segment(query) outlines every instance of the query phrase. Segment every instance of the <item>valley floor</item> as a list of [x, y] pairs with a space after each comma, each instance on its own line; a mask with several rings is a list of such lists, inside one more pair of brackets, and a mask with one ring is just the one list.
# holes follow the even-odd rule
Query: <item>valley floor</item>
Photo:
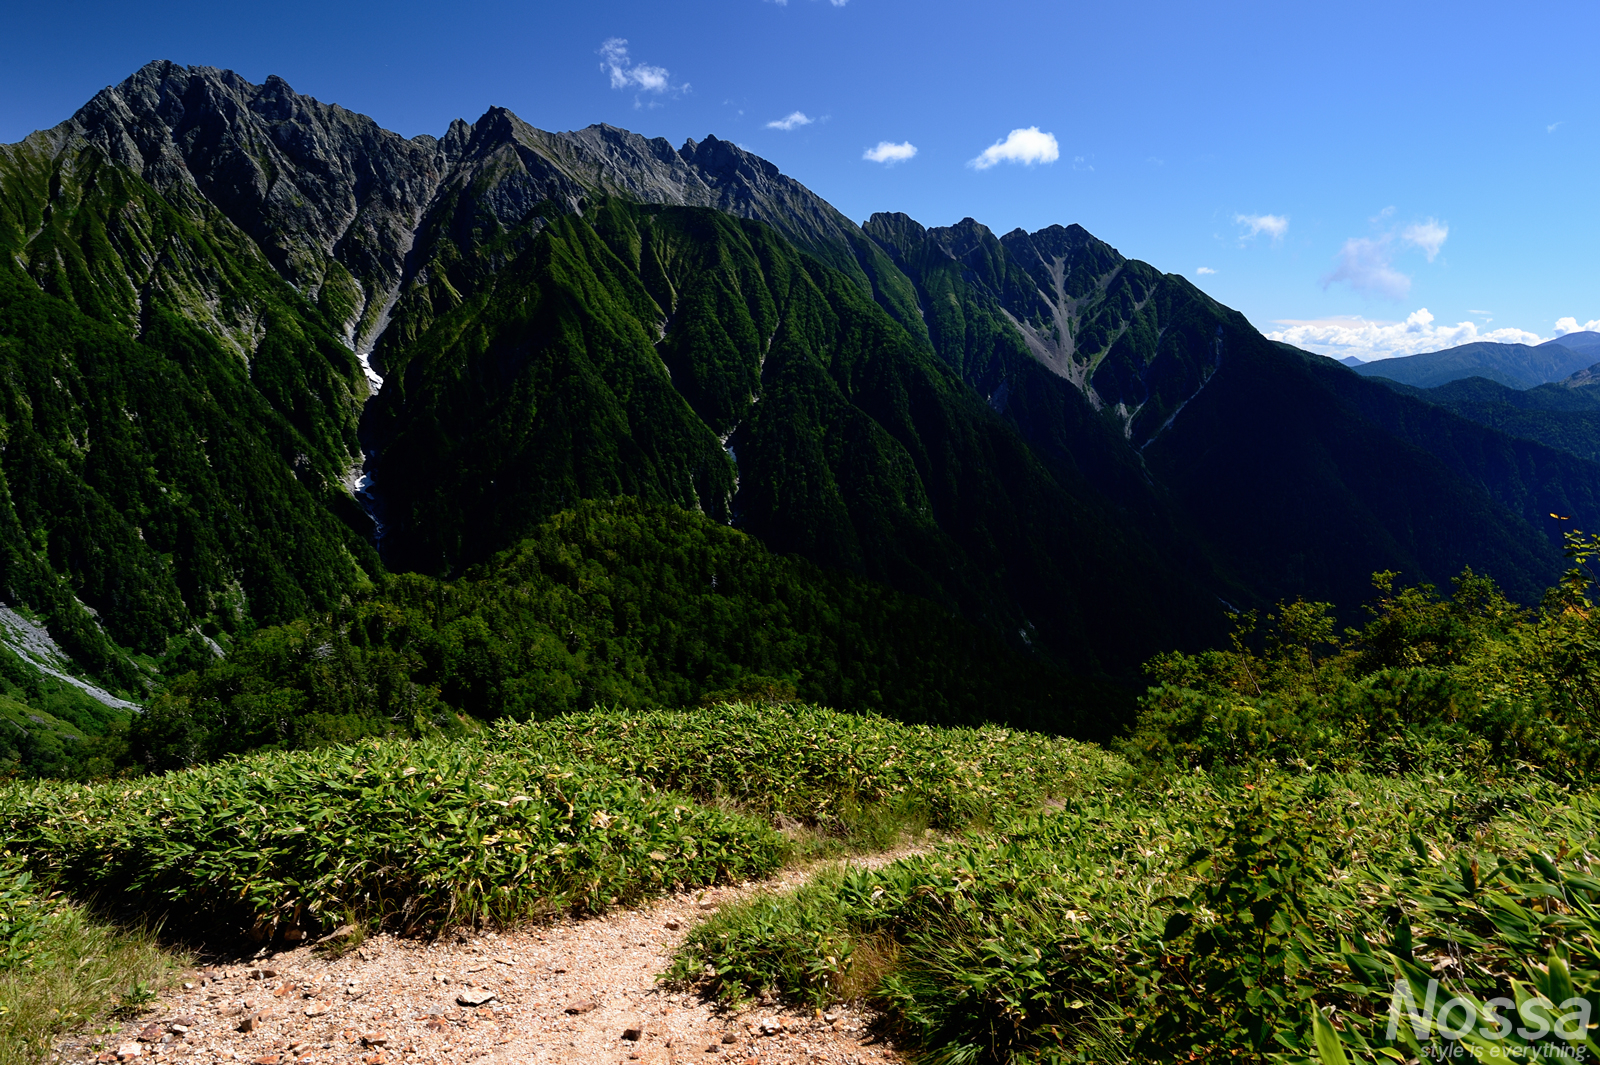
[[[770, 880], [675, 895], [602, 916], [479, 936], [456, 935], [434, 942], [381, 935], [334, 959], [310, 946], [271, 955], [215, 961], [188, 974], [137, 1019], [104, 1033], [76, 1033], [55, 1046], [58, 1061], [240, 1061], [276, 1065], [437, 1063], [608, 1065], [615, 1063], [758, 1062], [767, 1065], [880, 1065], [901, 1061], [874, 1013], [843, 1004], [822, 1012], [754, 1002], [737, 1009], [657, 980], [694, 926], [726, 904], [766, 892], [790, 892], [836, 862], [786, 870]], [[875, 868], [916, 851], [902, 848], [841, 863], [852, 868]], [[475, 1007], [464, 1005], [487, 991], [493, 998]]]

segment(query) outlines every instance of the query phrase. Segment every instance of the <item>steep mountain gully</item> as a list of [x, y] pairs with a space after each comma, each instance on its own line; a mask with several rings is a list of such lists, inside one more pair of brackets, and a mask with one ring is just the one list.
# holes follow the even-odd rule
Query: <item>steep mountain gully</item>
[[[727, 1062], [731, 1065], [884, 1065], [902, 1061], [880, 1016], [854, 1002], [820, 1010], [757, 1002], [735, 1009], [656, 980], [691, 929], [718, 908], [764, 891], [791, 892], [828, 865], [824, 863], [787, 871], [772, 880], [679, 894], [601, 916], [480, 934], [463, 933], [431, 941], [380, 935], [335, 959], [309, 945], [279, 953], [214, 960], [191, 971], [136, 1018], [108, 1031], [75, 1033], [55, 1045], [57, 1062], [242, 1062], [257, 1065], [398, 1065], [469, 1062], [479, 1065], [617, 1065]], [[917, 852], [906, 847], [849, 861], [850, 866], [872, 868]]]

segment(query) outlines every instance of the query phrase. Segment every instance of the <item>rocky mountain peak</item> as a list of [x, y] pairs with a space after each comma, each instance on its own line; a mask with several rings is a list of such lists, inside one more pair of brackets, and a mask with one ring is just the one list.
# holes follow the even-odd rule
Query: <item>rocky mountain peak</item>
[[70, 120], [45, 135], [56, 154], [89, 145], [208, 219], [220, 217], [250, 238], [285, 279], [313, 299], [332, 278], [349, 290], [336, 303], [353, 308], [344, 326], [351, 345], [371, 349], [405, 286], [429, 258], [416, 248], [425, 233], [469, 244], [528, 224], [535, 233], [550, 210], [575, 210], [588, 196], [607, 195], [649, 203], [702, 206], [767, 223], [801, 247], [850, 274], [868, 292], [871, 285], [850, 249], [863, 241], [862, 231], [830, 205], [768, 161], [712, 134], [675, 150], [665, 138], [648, 138], [604, 123], [560, 134], [536, 129], [502, 106], [491, 107], [475, 122], [453, 121], [441, 137], [404, 138], [364, 116], [301, 94], [276, 74], [257, 85], [231, 71], [159, 60], [99, 93]]

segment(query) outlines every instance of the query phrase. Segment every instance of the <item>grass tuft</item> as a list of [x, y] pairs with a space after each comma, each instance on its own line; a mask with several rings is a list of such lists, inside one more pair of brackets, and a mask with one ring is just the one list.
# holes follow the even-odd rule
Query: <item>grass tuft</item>
[[118, 1013], [137, 1015], [159, 987], [187, 963], [187, 957], [163, 948], [153, 933], [143, 930], [121, 930], [89, 917], [82, 908], [54, 900], [50, 918], [39, 931], [29, 958], [0, 972], [0, 1065], [36, 1065], [51, 1058], [51, 1040], [71, 1030]]

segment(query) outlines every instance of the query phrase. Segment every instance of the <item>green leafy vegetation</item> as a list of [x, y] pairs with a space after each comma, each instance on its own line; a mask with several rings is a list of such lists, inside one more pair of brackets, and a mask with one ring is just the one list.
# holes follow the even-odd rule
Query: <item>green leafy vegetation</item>
[[41, 882], [140, 916], [183, 912], [185, 934], [240, 931], [292, 941], [341, 923], [389, 924], [412, 931], [521, 920], [553, 912], [601, 910], [658, 890], [770, 874], [790, 847], [770, 823], [786, 819], [840, 832], [859, 811], [880, 807], [919, 815], [925, 824], [955, 827], [1000, 819], [1069, 790], [1097, 759], [1068, 741], [1009, 731], [935, 729], [805, 707], [721, 705], [696, 711], [637, 716], [624, 711], [594, 712], [446, 741], [377, 740], [308, 752], [276, 752], [134, 781], [91, 785], [13, 784], [0, 792], [0, 821], [11, 847]]
[[[1465, 573], [1448, 601], [1425, 588], [1398, 589], [1381, 573], [1371, 622], [1337, 638], [1325, 604], [1285, 603], [1259, 634], [1245, 620], [1230, 650], [1158, 656], [1126, 763], [1109, 759], [1081, 777], [1059, 812], [1018, 817], [877, 870], [824, 876], [791, 895], [759, 897], [696, 928], [676, 962], [674, 976], [731, 999], [771, 990], [820, 1005], [856, 994], [876, 1000], [932, 1062], [1252, 1060], [1417, 1060], [1451, 1053], [1455, 1041], [1531, 1058], [1586, 1044], [1594, 997], [1600, 884], [1593, 866], [1600, 808], [1590, 790], [1595, 622], [1589, 566], [1600, 543], [1574, 534], [1569, 547], [1577, 566], [1535, 612], [1508, 603], [1487, 579]], [[1488, 1018], [1498, 1009], [1548, 1020], [1506, 1042]], [[1399, 980], [1417, 1007], [1390, 1026]]]
[[517, 919], [552, 911], [600, 909], [650, 890], [761, 875], [775, 868], [782, 855], [781, 839], [761, 822], [703, 807], [583, 763], [552, 759], [523, 746], [457, 740], [450, 743], [371, 742], [319, 751], [268, 754], [148, 780], [77, 787], [12, 785], [0, 798], [6, 836], [42, 881], [147, 914], [183, 911], [186, 931], [248, 932], [293, 938], [351, 921], [389, 922], [406, 929]]
[[146, 988], [157, 987], [183, 963], [183, 956], [161, 947], [149, 932], [112, 927], [56, 893], [42, 890], [14, 856], [0, 856], [0, 1065], [35, 1065], [52, 1059], [51, 1038], [100, 1018]]
[[175, 682], [134, 722], [130, 734], [133, 761], [149, 769], [175, 768], [264, 747], [311, 747], [374, 735], [458, 734], [497, 719], [529, 720], [613, 703], [636, 709], [691, 707], [717, 694], [737, 696], [776, 682], [795, 698], [933, 724], [1000, 720], [1051, 728], [1112, 718], [1102, 697], [933, 605], [801, 560], [774, 555], [751, 537], [675, 507], [621, 500], [580, 506], [540, 526], [528, 540], [462, 580], [445, 582], [413, 575], [391, 577], [333, 611], [255, 633], [229, 656]]
[[1440, 599], [1430, 587], [1395, 589], [1393, 573], [1378, 573], [1369, 623], [1337, 637], [1329, 604], [1295, 601], [1270, 614], [1259, 652], [1247, 644], [1257, 619], [1243, 616], [1231, 649], [1157, 656], [1146, 669], [1155, 685], [1146, 696], [1127, 750], [1143, 763], [1177, 770], [1239, 767], [1268, 763], [1294, 768], [1371, 769], [1394, 772], [1464, 772], [1485, 778], [1514, 769], [1574, 785], [1594, 778], [1597, 762], [1595, 722], [1600, 721], [1600, 679], [1593, 653], [1596, 638], [1589, 567], [1600, 543], [1573, 533], [1570, 552], [1580, 565], [1532, 611], [1508, 601], [1490, 580], [1467, 571], [1455, 581], [1454, 596]]
[[46, 674], [9, 648], [0, 644], [0, 774], [30, 777], [83, 778], [108, 775], [125, 756], [122, 738], [130, 716], [126, 710], [110, 708], [64, 680]]
[[992, 727], [972, 729], [914, 725], [805, 705], [719, 704], [714, 711], [599, 712], [570, 715], [504, 732], [553, 752], [565, 752], [705, 802], [726, 803], [755, 815], [827, 823], [847, 814], [849, 809], [909, 803], [938, 830], [999, 822], [1036, 809], [1100, 774], [1107, 758], [1096, 748], [1035, 733]]
[[366, 520], [340, 483], [358, 450], [355, 433], [359, 368], [329, 322], [262, 262], [241, 233], [187, 204], [176, 208], [136, 175], [91, 153], [74, 163], [31, 150], [28, 143], [0, 155], [0, 344], [0, 577], [7, 604], [31, 607], [78, 668], [134, 701], [147, 696], [151, 678], [135, 659], [156, 666], [199, 630], [224, 643], [262, 623], [281, 622], [334, 601], [377, 569], [376, 555], [357, 530]]
[[[1021, 648], [1092, 675], [1128, 671], [1149, 652], [1213, 630], [1221, 615], [1216, 601], [1155, 549], [1135, 516], [1101, 495], [1074, 463], [1046, 463], [936, 355], [845, 275], [797, 249], [767, 226], [710, 210], [597, 199], [580, 215], [533, 211], [523, 225], [441, 262], [415, 285], [452, 288], [456, 299], [432, 298], [414, 333], [395, 332], [381, 351], [387, 381], [367, 415], [383, 506], [385, 558], [397, 569], [452, 575], [511, 546], [543, 520], [584, 500], [626, 495], [700, 510], [761, 539], [767, 546], [936, 602]], [[1118, 434], [1105, 431], [1084, 453], [1117, 452], [1116, 477], [1142, 484], [1138, 463]], [[1137, 606], [1158, 597], [1169, 605], [1161, 611]]]
[[[1567, 854], [1572, 875], [1587, 876], [1583, 848], [1594, 844], [1595, 803], [1549, 785], [1489, 785], [1464, 778], [1268, 771], [1237, 784], [1194, 773], [1157, 789], [1112, 769], [1053, 813], [966, 838], [877, 870], [822, 877], [790, 896], [767, 896], [719, 914], [691, 934], [674, 974], [733, 999], [770, 989], [822, 1005], [857, 993], [876, 1000], [935, 1061], [1268, 1059], [1271, 1055], [1305, 1056], [1311, 1038], [1310, 1005], [1337, 1006], [1345, 1028], [1384, 1029], [1395, 967], [1380, 952], [1405, 948], [1429, 963], [1482, 951], [1471, 986], [1485, 996], [1562, 941], [1568, 922], [1537, 923], [1548, 883], [1528, 853]], [[1472, 866], [1521, 884], [1492, 911], [1476, 896], [1445, 907], [1438, 893], [1460, 892]], [[1360, 941], [1376, 958], [1351, 961]]]

